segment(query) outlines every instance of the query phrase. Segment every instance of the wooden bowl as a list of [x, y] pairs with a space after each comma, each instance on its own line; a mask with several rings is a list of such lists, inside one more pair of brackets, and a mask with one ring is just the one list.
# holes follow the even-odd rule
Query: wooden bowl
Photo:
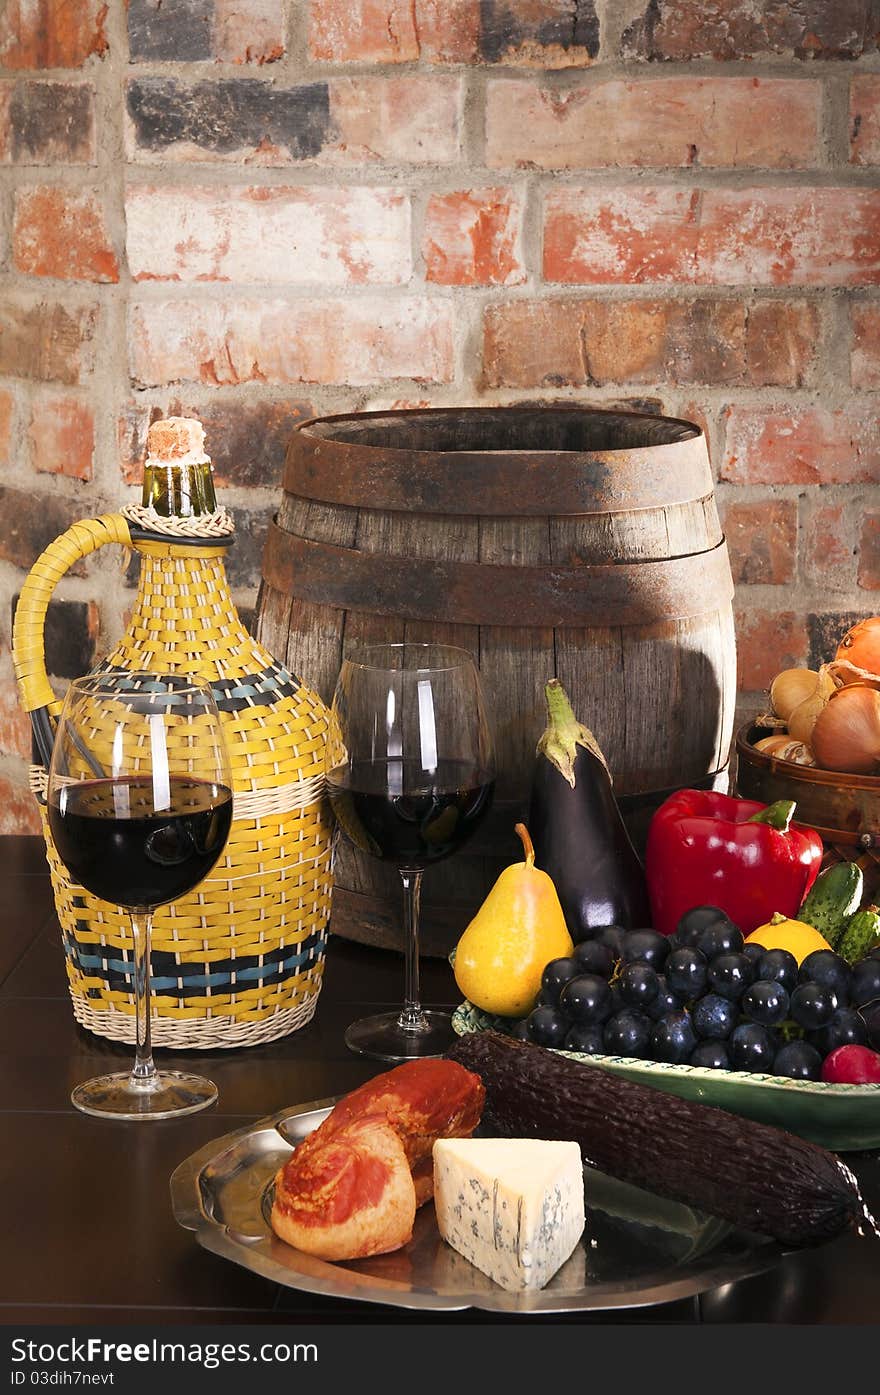
[[767, 735], [767, 729], [747, 723], [739, 729], [736, 738], [736, 793], [740, 796], [769, 804], [779, 800], [795, 800], [797, 807], [794, 820], [816, 829], [826, 846], [826, 863], [847, 860], [859, 862], [865, 877], [865, 902], [876, 900], [880, 890], [880, 776], [850, 775], [796, 764], [756, 750], [754, 743]]

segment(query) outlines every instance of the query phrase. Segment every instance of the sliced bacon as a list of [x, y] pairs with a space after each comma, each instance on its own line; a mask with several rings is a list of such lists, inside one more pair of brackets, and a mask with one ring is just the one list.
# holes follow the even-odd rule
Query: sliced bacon
[[271, 1223], [278, 1236], [306, 1252], [328, 1259], [358, 1258], [399, 1248], [410, 1239], [415, 1210], [433, 1195], [432, 1148], [437, 1138], [470, 1136], [479, 1121], [485, 1097], [480, 1077], [451, 1061], [430, 1059], [408, 1062], [376, 1077], [342, 1099], [319, 1128], [300, 1144], [276, 1177]]

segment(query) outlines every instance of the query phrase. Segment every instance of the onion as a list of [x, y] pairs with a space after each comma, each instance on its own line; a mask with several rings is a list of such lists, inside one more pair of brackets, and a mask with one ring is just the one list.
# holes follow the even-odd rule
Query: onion
[[793, 668], [782, 671], [775, 677], [770, 687], [770, 701], [772, 710], [787, 722], [796, 707], [814, 694], [819, 682], [819, 672], [804, 668]]
[[880, 690], [880, 674], [874, 674], [864, 669], [859, 668], [847, 660], [834, 660], [827, 666], [837, 686], [841, 687], [857, 683]]
[[834, 681], [829, 672], [827, 666], [823, 665], [818, 674], [815, 690], [807, 699], [794, 708], [788, 719], [789, 734], [796, 741], [810, 745], [815, 722], [836, 690]]
[[863, 685], [850, 685], [837, 691], [816, 719], [813, 729], [812, 744], [817, 764], [823, 768], [849, 774], [875, 774], [880, 768], [880, 692]]
[[778, 760], [784, 760], [803, 765], [814, 765], [815, 761], [809, 748], [802, 743], [791, 739], [789, 735], [777, 735], [770, 737], [764, 738], [755, 744], [755, 749]]
[[801, 742], [790, 742], [788, 746], [778, 753], [778, 758], [802, 765], [811, 767], [816, 765], [815, 757], [810, 747]]
[[786, 734], [778, 734], [761, 739], [755, 743], [755, 749], [767, 755], [775, 755], [785, 747], [791, 744], [791, 738]]
[[856, 668], [875, 676], [880, 675], [880, 617], [872, 617], [859, 622], [850, 629], [839, 644], [835, 657], [839, 661], [847, 661]]

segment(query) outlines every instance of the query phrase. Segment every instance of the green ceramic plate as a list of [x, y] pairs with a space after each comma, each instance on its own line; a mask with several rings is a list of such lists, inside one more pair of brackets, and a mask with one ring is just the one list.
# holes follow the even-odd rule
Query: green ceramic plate
[[[774, 1076], [634, 1060], [612, 1056], [589, 1056], [568, 1051], [563, 1055], [680, 1097], [719, 1107], [739, 1115], [781, 1128], [835, 1151], [861, 1151], [880, 1147], [880, 1084], [851, 1085], [792, 1080]], [[490, 1016], [464, 1001], [453, 1013], [453, 1027], [459, 1035], [490, 1029], [508, 1033], [511, 1021]]]

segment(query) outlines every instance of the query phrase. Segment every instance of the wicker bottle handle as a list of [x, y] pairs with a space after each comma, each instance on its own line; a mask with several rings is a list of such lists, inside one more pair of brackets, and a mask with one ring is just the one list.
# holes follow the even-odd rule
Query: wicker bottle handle
[[46, 548], [36, 561], [24, 583], [16, 610], [12, 646], [15, 671], [23, 707], [30, 713], [34, 736], [41, 760], [48, 768], [53, 740], [53, 718], [60, 712], [61, 702], [55, 696], [49, 681], [45, 661], [44, 628], [49, 601], [61, 577], [80, 560], [108, 543], [131, 546], [128, 522], [121, 513], [111, 513], [92, 519], [78, 521]]

